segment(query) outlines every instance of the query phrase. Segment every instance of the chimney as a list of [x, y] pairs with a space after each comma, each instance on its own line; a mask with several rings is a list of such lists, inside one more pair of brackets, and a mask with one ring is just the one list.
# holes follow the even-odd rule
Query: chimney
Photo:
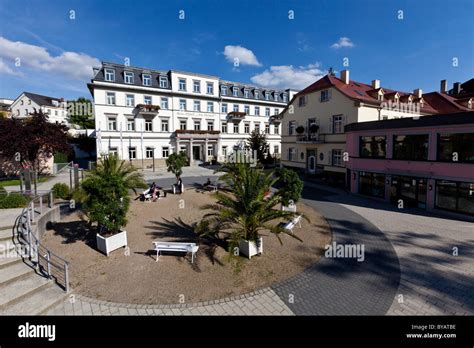
[[447, 91], [447, 80], [441, 80], [440, 83], [440, 93], [446, 93]]
[[372, 86], [375, 90], [376, 89], [380, 88], [380, 80], [373, 80], [372, 82]]
[[350, 79], [349, 78], [349, 70], [342, 70], [341, 73], [341, 80], [343, 80], [345, 84], [349, 84]]
[[414, 94], [416, 98], [421, 98], [422, 96], [422, 89], [418, 89], [420, 88], [416, 89], [413, 91], [413, 95]]
[[461, 83], [459, 82], [457, 82], [453, 84], [453, 94], [455, 95], [460, 94], [461, 90]]

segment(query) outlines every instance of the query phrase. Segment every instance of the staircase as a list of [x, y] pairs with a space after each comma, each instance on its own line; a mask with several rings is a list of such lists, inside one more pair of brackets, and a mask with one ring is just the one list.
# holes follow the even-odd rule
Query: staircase
[[28, 264], [28, 258], [23, 259], [15, 252], [15, 248], [18, 244], [14, 233], [14, 226], [0, 226], [0, 315], [39, 315], [44, 314], [53, 307], [64, 300], [67, 294], [53, 281], [36, 272], [34, 268]]

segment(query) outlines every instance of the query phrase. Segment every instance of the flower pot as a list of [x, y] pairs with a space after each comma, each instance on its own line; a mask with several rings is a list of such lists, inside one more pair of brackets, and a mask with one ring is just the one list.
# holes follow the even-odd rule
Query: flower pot
[[122, 247], [127, 247], [127, 231], [122, 231], [118, 233], [108, 237], [101, 236], [100, 234], [96, 234], [97, 249], [102, 252], [108, 256], [113, 251]]
[[244, 240], [240, 240], [239, 245], [239, 252], [244, 255], [251, 259], [251, 257], [255, 255], [262, 254], [263, 252], [263, 238], [259, 236], [258, 242], [259, 243], [257, 243], [253, 241]]
[[283, 211], [296, 212], [296, 205], [294, 204], [292, 204], [288, 206], [286, 206], [282, 204], [281, 209]]

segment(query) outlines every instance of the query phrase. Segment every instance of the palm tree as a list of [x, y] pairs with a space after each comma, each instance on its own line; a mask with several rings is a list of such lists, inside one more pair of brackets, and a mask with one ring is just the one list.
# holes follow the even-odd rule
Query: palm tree
[[217, 239], [222, 233], [230, 246], [230, 252], [239, 245], [240, 239], [257, 242], [262, 231], [268, 231], [276, 235], [282, 245], [280, 234], [284, 233], [301, 241], [298, 237], [278, 224], [279, 220], [294, 218], [297, 214], [293, 212], [283, 211], [277, 208], [282, 202], [282, 196], [277, 192], [269, 198], [263, 198], [277, 180], [272, 172], [265, 173], [263, 169], [251, 167], [246, 163], [228, 164], [224, 165], [220, 170], [226, 173], [219, 178], [225, 183], [230, 192], [218, 192], [214, 195], [218, 198], [216, 203], [203, 206], [202, 208], [213, 210], [204, 216], [202, 221], [197, 227], [196, 232], [201, 236], [209, 236]]

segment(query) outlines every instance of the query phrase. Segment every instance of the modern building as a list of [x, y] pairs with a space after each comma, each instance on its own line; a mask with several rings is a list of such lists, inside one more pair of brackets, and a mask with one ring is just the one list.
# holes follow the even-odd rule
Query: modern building
[[63, 123], [69, 126], [69, 121], [66, 103], [63, 98], [56, 98], [27, 92], [23, 92], [20, 96], [16, 98], [14, 102], [11, 104], [9, 109], [12, 117], [19, 118], [24, 118], [28, 117], [36, 110], [41, 110], [48, 115], [49, 121], [53, 123]]
[[348, 174], [348, 185], [352, 193], [367, 195], [405, 207], [413, 206], [429, 210], [442, 210], [474, 217], [474, 111], [449, 114], [442, 114], [429, 116], [349, 124], [345, 127], [349, 159], [346, 163]]
[[166, 158], [173, 152], [183, 151], [189, 155], [192, 164], [215, 159], [222, 162], [230, 152], [243, 146], [250, 133], [254, 130], [266, 133], [271, 155], [280, 156], [280, 131], [279, 120], [273, 121], [272, 115], [279, 115], [295, 92], [288, 90], [265, 89], [250, 85], [222, 80], [215, 76], [171, 70], [154, 70], [104, 62], [101, 67], [94, 68], [94, 77], [88, 85], [94, 100], [98, 156], [107, 153], [116, 153], [119, 157], [130, 161], [138, 167], [149, 167], [163, 165]]
[[309, 173], [330, 172], [332, 177], [338, 177], [344, 181], [346, 171], [345, 162], [348, 158], [346, 151], [346, 137], [343, 130], [346, 124], [443, 113], [467, 111], [472, 110], [473, 103], [468, 99], [446, 94], [446, 80], [442, 81], [441, 85], [444, 91], [427, 93], [423, 93], [421, 89], [415, 89], [412, 93], [394, 90], [382, 87], [380, 80], [373, 80], [371, 84], [367, 84], [350, 80], [348, 70], [344, 70], [338, 79], [331, 72], [301, 91], [294, 96], [289, 104], [279, 116], [282, 122], [282, 164]]

